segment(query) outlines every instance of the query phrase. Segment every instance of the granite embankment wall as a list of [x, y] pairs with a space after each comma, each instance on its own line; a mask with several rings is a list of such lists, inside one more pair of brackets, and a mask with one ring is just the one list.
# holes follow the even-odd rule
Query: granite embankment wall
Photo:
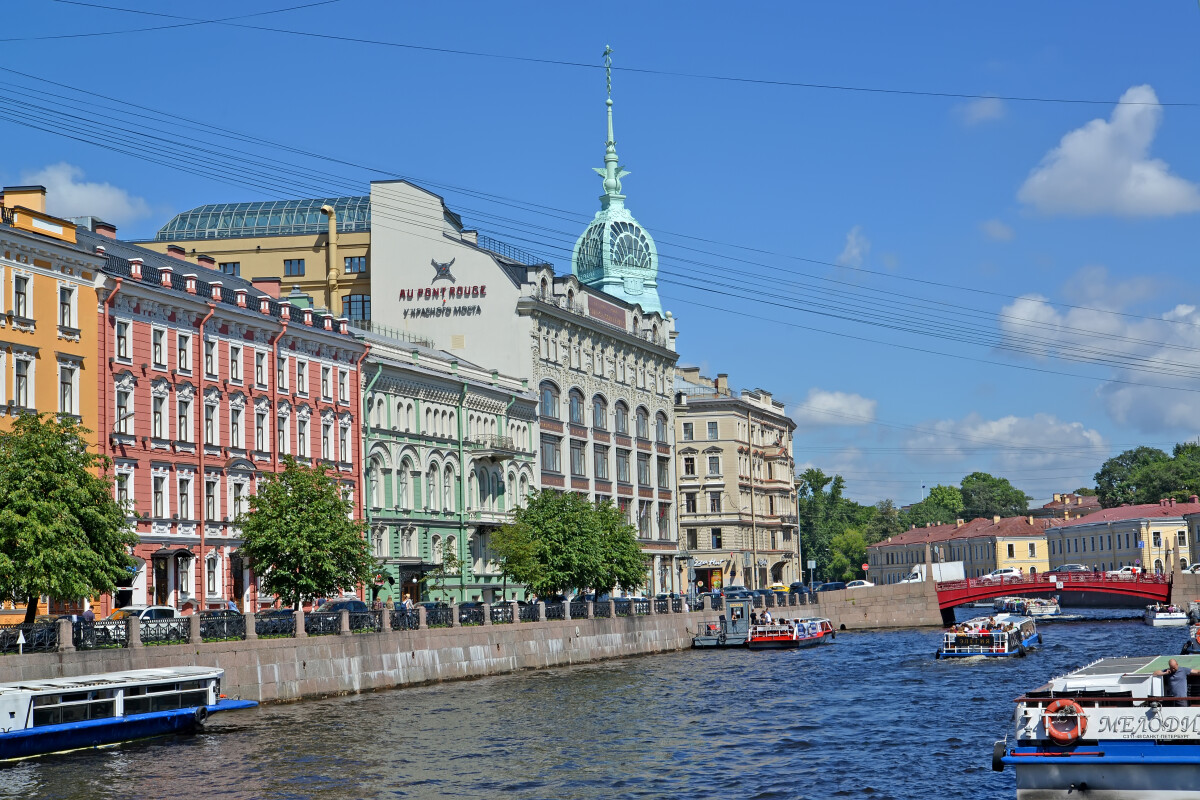
[[935, 585], [931, 582], [883, 585], [817, 593], [818, 603], [816, 614], [830, 619], [835, 629], [855, 630], [943, 625], [943, 616], [939, 608]]

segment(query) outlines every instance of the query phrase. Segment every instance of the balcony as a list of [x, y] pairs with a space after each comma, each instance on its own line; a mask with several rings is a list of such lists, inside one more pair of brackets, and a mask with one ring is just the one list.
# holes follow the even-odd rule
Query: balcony
[[480, 435], [467, 440], [474, 446], [476, 454], [497, 460], [507, 460], [517, 456], [521, 453], [515, 442], [511, 437], [500, 435]]
[[467, 510], [466, 517], [469, 522], [484, 524], [503, 525], [513, 521], [515, 518], [515, 511], [505, 511], [482, 509]]
[[780, 515], [779, 519], [782, 524], [789, 525], [797, 525], [797, 515]]

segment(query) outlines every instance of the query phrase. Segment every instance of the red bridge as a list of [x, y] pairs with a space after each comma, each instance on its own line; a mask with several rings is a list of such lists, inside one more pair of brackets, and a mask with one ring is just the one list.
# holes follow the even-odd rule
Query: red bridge
[[1170, 575], [1149, 574], [1109, 576], [1104, 573], [1088, 572], [1070, 572], [1066, 573], [1045, 573], [1019, 577], [1006, 577], [1002, 579], [990, 579], [986, 577], [940, 582], [936, 584], [939, 606], [944, 612], [955, 607], [981, 600], [1003, 596], [1037, 594], [1061, 594], [1075, 592], [1099, 592], [1145, 599], [1148, 603], [1169, 601], [1171, 594]]

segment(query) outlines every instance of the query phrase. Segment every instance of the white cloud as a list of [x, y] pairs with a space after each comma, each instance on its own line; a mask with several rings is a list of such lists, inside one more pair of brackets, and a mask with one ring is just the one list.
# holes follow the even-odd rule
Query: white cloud
[[146, 217], [152, 212], [145, 200], [109, 183], [91, 182], [84, 181], [85, 174], [82, 168], [65, 162], [58, 162], [37, 171], [24, 173], [21, 180], [25, 183], [45, 186], [47, 190], [47, 211], [61, 217], [92, 215], [117, 225], [125, 224]]
[[1107, 443], [1098, 431], [1086, 428], [1082, 423], [1063, 421], [1051, 414], [1039, 413], [1029, 417], [1009, 415], [992, 421], [973, 413], [959, 420], [942, 420], [920, 426], [925, 430], [909, 437], [905, 444], [911, 458], [926, 461], [958, 461], [981, 452], [989, 457], [1001, 475], [1006, 471], [1014, 473], [1040, 468], [1076, 465], [1083, 459], [1095, 459], [1098, 465], [1108, 454]]
[[1044, 214], [1144, 216], [1163, 216], [1200, 211], [1200, 187], [1171, 173], [1168, 164], [1162, 160], [1149, 157], [1149, 150], [1162, 119], [1162, 108], [1152, 87], [1143, 84], [1127, 90], [1107, 121], [1095, 119], [1065, 135], [1056, 148], [1048, 153], [1031, 173], [1018, 192], [1018, 199]]
[[811, 388], [804, 402], [793, 407], [791, 416], [798, 426], [810, 428], [842, 426], [859, 426], [869, 424], [875, 420], [877, 401], [857, 394]]
[[839, 265], [856, 269], [862, 267], [871, 247], [869, 239], [863, 234], [861, 225], [856, 225], [847, 233], [845, 247], [836, 260]]
[[1012, 240], [1015, 234], [1011, 227], [998, 219], [989, 219], [980, 224], [981, 231], [989, 238], [995, 241], [1007, 242]]
[[1000, 119], [1006, 115], [1006, 106], [1000, 98], [988, 97], [973, 100], [959, 107], [959, 112], [964, 123], [969, 126]]

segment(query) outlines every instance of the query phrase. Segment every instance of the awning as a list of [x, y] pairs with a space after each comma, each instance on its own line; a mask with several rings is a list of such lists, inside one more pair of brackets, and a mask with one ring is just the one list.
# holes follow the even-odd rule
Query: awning
[[163, 547], [153, 553], [152, 557], [157, 559], [161, 558], [182, 557], [192, 557], [193, 553], [188, 548], [177, 548]]

